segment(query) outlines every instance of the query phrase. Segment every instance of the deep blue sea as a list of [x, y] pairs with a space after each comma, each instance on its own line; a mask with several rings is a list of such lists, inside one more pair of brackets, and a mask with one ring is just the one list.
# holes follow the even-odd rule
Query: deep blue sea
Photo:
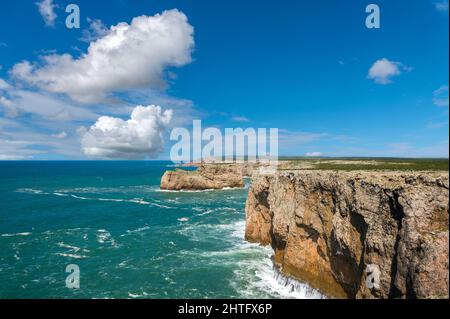
[[[272, 266], [271, 249], [244, 242], [245, 214], [244, 210], [247, 188], [196, 192], [166, 192], [159, 189], [160, 179], [164, 171], [171, 168], [170, 162], [154, 161], [28, 161], [12, 162], [0, 162], [0, 298], [294, 298], [321, 297], [306, 286], [279, 276]], [[80, 269], [80, 289], [68, 289], [64, 283], [68, 275], [65, 271], [68, 264], [76, 264]]]

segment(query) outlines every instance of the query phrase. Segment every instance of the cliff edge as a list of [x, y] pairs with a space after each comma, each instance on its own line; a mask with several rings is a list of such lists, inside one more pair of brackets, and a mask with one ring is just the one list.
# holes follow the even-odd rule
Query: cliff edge
[[331, 297], [344, 298], [449, 298], [449, 172], [418, 172], [414, 173], [386, 172], [356, 172], [312, 171], [280, 172], [273, 175], [255, 176], [246, 202], [246, 240], [272, 246], [275, 252], [274, 261], [284, 273], [306, 283]]

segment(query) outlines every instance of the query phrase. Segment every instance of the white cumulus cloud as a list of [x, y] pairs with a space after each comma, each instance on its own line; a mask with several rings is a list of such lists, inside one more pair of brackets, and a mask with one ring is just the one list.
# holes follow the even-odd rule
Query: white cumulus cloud
[[44, 21], [47, 26], [54, 26], [57, 16], [54, 10], [57, 6], [53, 4], [53, 0], [42, 0], [36, 3], [38, 7], [39, 12], [41, 15]]
[[96, 123], [87, 130], [82, 137], [82, 149], [85, 155], [96, 158], [119, 159], [136, 159], [155, 158], [164, 148], [164, 134], [172, 119], [173, 114], [172, 110], [167, 110], [163, 111], [160, 106], [138, 106], [132, 111], [130, 119], [126, 120], [108, 116], [103, 116], [98, 119]]
[[404, 71], [408, 72], [412, 70], [412, 68], [406, 66], [400, 62], [395, 62], [385, 58], [378, 60], [373, 64], [369, 70], [368, 78], [374, 80], [378, 84], [388, 84], [392, 82], [392, 78], [400, 75]]
[[167, 67], [179, 67], [191, 62], [191, 53], [194, 46], [193, 27], [189, 24], [186, 16], [180, 11], [174, 9], [152, 16], [141, 16], [134, 18], [130, 24], [123, 22], [111, 27], [105, 35], [91, 43], [86, 53], [77, 58], [67, 54], [60, 55], [54, 54], [41, 57], [42, 61], [35, 63], [24, 61], [15, 65], [11, 71], [12, 75], [18, 79], [53, 93], [63, 93], [80, 102], [89, 103], [104, 101], [111, 93], [143, 88], [163, 88], [165, 84], [164, 77], [164, 72]]

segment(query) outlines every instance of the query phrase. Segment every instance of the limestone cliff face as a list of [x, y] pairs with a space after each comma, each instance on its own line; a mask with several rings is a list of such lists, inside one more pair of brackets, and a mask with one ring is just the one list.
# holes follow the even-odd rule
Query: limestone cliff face
[[307, 283], [331, 297], [346, 298], [449, 298], [449, 180], [448, 173], [423, 173], [299, 171], [295, 172], [279, 172], [275, 175], [254, 177], [246, 205], [246, 240], [272, 246], [275, 252], [274, 259], [284, 273]]
[[161, 189], [168, 190], [195, 190], [216, 189], [220, 189], [228, 187], [232, 188], [237, 187], [243, 187], [244, 183], [241, 170], [237, 167], [233, 165], [217, 164], [219, 165], [201, 165], [196, 171], [178, 170], [165, 172], [161, 180]]

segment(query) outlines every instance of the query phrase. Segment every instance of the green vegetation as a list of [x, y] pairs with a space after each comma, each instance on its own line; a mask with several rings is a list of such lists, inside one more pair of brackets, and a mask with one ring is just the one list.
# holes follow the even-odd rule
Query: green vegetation
[[281, 170], [305, 169], [316, 170], [341, 170], [345, 171], [360, 170], [374, 170], [381, 171], [385, 170], [400, 171], [449, 171], [449, 159], [425, 159], [385, 158], [281, 158], [282, 161]]

